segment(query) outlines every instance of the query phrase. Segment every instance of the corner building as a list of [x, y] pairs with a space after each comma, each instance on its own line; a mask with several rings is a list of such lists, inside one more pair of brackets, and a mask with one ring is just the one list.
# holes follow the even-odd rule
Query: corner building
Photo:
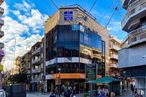
[[[97, 23], [94, 17], [85, 11], [85, 10], [78, 6], [67, 6], [69, 7], [64, 7], [59, 9], [53, 16], [46, 21], [45, 25], [46, 49], [46, 64], [45, 62], [46, 68], [47, 92], [48, 91], [50, 91], [54, 89], [56, 85], [74, 86], [76, 87], [77, 91], [83, 91], [83, 89], [87, 88], [85, 84], [86, 78], [86, 65], [97, 64], [98, 64], [96, 77], [100, 77], [105, 76], [106, 69], [106, 65], [108, 61], [108, 50], [109, 40], [108, 31]], [[60, 69], [60, 71], [57, 70]]]
[[146, 0], [122, 0], [123, 7], [127, 12], [125, 16], [122, 21], [122, 26], [123, 30], [127, 32], [128, 33], [128, 37], [126, 42], [124, 43], [126, 44], [127, 42], [127, 46], [125, 45], [125, 48], [121, 49], [119, 52], [119, 67], [123, 69], [123, 75], [126, 77], [134, 78], [135, 80], [135, 88], [140, 90], [144, 91], [144, 93], [143, 97], [146, 97]]

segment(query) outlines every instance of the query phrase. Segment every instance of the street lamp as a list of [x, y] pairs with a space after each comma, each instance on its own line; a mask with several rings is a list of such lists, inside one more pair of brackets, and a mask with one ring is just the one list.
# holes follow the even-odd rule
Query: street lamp
[[60, 79], [61, 68], [58, 68], [59, 76], [58, 82], [59, 88], [59, 97], [60, 97], [61, 87], [61, 77]]

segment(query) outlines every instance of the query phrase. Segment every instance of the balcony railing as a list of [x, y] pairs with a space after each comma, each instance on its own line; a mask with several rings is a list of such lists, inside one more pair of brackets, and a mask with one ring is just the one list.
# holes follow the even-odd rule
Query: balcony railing
[[34, 64], [39, 62], [40, 60], [40, 58], [38, 58], [33, 60], [32, 61], [33, 65]]
[[4, 8], [0, 7], [0, 14], [1, 16], [4, 12]]
[[32, 73], [38, 73], [42, 70], [39, 68], [37, 69], [32, 69]]
[[4, 25], [4, 19], [3, 21], [0, 17], [0, 25]]
[[0, 42], [0, 49], [4, 48], [4, 43]]
[[42, 78], [32, 78], [32, 82], [39, 82], [41, 79]]
[[117, 67], [117, 64], [111, 64], [108, 66], [113, 67]]
[[120, 50], [120, 47], [119, 47], [115, 45], [111, 45], [111, 49], [118, 50], [116, 51]]
[[40, 52], [40, 48], [36, 48], [38, 49], [34, 50], [32, 54], [34, 55], [35, 54]]
[[140, 43], [141, 42], [146, 41], [146, 26], [144, 26], [142, 27], [132, 31], [129, 33], [129, 37], [128, 42], [129, 46]]
[[0, 31], [0, 38], [4, 36], [4, 32], [2, 31]]
[[118, 55], [112, 54], [111, 53], [111, 57], [110, 55], [111, 59], [118, 59]]
[[146, 7], [146, 1], [144, 0], [140, 0], [142, 1], [137, 1], [136, 3], [134, 2], [135, 5], [134, 6], [132, 2], [131, 7], [130, 5], [126, 14], [122, 20], [122, 27], [124, 27], [124, 26], [127, 22], [131, 15], [141, 10]]

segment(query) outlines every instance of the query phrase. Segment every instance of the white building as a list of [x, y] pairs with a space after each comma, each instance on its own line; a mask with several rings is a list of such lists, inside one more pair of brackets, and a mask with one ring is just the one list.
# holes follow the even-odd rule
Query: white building
[[[119, 51], [119, 67], [123, 69], [124, 71], [124, 75], [128, 77], [132, 77], [136, 79], [136, 88], [141, 89], [143, 89], [142, 90], [146, 88], [146, 0], [122, 0], [123, 8], [127, 10], [127, 12], [125, 16], [122, 21], [122, 26], [123, 30], [127, 32], [128, 33], [128, 37], [127, 42], [128, 42], [127, 46]], [[144, 97], [146, 97], [146, 95], [145, 95]], [[145, 93], [146, 94], [146, 91]]]

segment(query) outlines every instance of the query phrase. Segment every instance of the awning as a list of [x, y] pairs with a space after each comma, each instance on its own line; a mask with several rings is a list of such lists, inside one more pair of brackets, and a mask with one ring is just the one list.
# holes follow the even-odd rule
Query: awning
[[94, 80], [88, 81], [88, 83], [93, 83], [97, 84], [100, 83], [98, 84], [106, 83], [104, 84], [110, 83], [114, 81], [119, 81], [121, 80], [108, 76], [107, 76]]

